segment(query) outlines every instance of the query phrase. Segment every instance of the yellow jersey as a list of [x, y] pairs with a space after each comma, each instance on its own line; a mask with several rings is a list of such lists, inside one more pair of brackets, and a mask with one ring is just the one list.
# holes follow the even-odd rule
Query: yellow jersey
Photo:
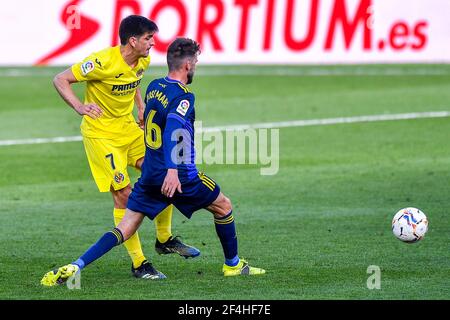
[[124, 60], [120, 51], [120, 46], [114, 46], [92, 54], [82, 61], [72, 66], [71, 69], [75, 77], [79, 81], [86, 81], [86, 90], [84, 103], [96, 103], [103, 111], [102, 116], [94, 120], [88, 116], [84, 116], [80, 127], [83, 136], [93, 138], [107, 138], [111, 139], [125, 136], [125, 131], [131, 122], [135, 123], [133, 112], [135, 94], [143, 76], [150, 63], [150, 56], [140, 58], [133, 69]]

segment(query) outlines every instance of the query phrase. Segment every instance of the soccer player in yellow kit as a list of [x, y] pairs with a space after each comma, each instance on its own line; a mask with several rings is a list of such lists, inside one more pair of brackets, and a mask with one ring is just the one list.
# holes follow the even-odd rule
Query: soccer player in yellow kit
[[[145, 150], [143, 124], [144, 105], [139, 86], [150, 61], [149, 51], [154, 44], [154, 34], [159, 30], [154, 22], [142, 16], [132, 15], [122, 20], [119, 29], [121, 45], [108, 48], [92, 54], [81, 62], [74, 65], [56, 76], [53, 82], [58, 92], [68, 105], [83, 117], [80, 128], [86, 153], [92, 174], [100, 192], [112, 192], [114, 204], [114, 220], [116, 227], [124, 216], [128, 198], [131, 191], [130, 180], [127, 170], [127, 165], [140, 169], [144, 160]], [[161, 212], [155, 220], [157, 239], [154, 247], [159, 254], [177, 253], [186, 258], [199, 256], [199, 250], [182, 242], [179, 237], [173, 237], [171, 233], [171, 224], [173, 205]], [[152, 279], [157, 272], [143, 254], [137, 231], [130, 239], [125, 242], [125, 246], [132, 260], [132, 273], [135, 277]], [[71, 83], [86, 82], [85, 101], [81, 102], [72, 90]], [[137, 124], [132, 113], [135, 102], [138, 108], [138, 119], [141, 125]]]

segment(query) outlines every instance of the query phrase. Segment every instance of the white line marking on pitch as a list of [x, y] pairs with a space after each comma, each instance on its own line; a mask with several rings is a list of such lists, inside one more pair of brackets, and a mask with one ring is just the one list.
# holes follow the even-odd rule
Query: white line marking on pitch
[[237, 125], [222, 126], [206, 128], [203, 128], [202, 132], [215, 132], [229, 130], [243, 130], [252, 129], [296, 127], [330, 125], [348, 123], [374, 122], [379, 121], [407, 120], [411, 119], [428, 118], [435, 118], [448, 117], [450, 116], [450, 112], [444, 111], [439, 111], [437, 112], [407, 113], [403, 114], [390, 114], [380, 115], [358, 116], [350, 117], [332, 118], [286, 121], [278, 122], [260, 123]]
[[[275, 122], [261, 123], [234, 125], [210, 127], [203, 128], [198, 132], [219, 132], [228, 130], [235, 131], [253, 129], [262, 129], [311, 126], [329, 125], [351, 123], [376, 122], [383, 121], [407, 120], [425, 118], [439, 118], [450, 117], [450, 111], [437, 111], [435, 112], [405, 113], [403, 114], [391, 114], [373, 115], [348, 117], [300, 120]], [[51, 143], [59, 143], [77, 141], [82, 141], [82, 136], [69, 136], [67, 137], [41, 138], [29, 139], [5, 140], [0, 140], [0, 146], [23, 145]]]

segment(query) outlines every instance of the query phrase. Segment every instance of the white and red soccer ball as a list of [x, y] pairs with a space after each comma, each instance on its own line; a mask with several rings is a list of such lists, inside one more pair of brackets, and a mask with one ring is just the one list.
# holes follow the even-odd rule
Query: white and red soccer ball
[[409, 208], [404, 208], [398, 211], [393, 218], [392, 223], [392, 231], [395, 236], [400, 240], [404, 242], [411, 243], [417, 242], [423, 238], [426, 233], [428, 229], [428, 221], [426, 216], [421, 210], [411, 207], [407, 207]]

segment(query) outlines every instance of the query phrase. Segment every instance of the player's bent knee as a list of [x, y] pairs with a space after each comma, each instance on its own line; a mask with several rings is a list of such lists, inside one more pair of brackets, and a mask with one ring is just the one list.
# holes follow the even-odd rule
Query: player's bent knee
[[211, 208], [216, 218], [220, 218], [225, 216], [231, 212], [232, 210], [232, 204], [229, 198], [228, 198], [221, 193], [218, 198], [213, 204], [213, 208]]
[[135, 168], [139, 170], [141, 170], [143, 162], [144, 162], [144, 157], [143, 157], [139, 159], [138, 159], [135, 164]]
[[128, 186], [122, 189], [118, 190], [111, 190], [113, 197], [114, 203], [114, 207], [120, 209], [125, 209], [126, 207], [129, 195], [131, 192], [131, 186], [128, 185]]
[[224, 214], [227, 214], [231, 212], [232, 210], [232, 204], [230, 199], [224, 196], [224, 202], [223, 207], [225, 212], [227, 212]]

